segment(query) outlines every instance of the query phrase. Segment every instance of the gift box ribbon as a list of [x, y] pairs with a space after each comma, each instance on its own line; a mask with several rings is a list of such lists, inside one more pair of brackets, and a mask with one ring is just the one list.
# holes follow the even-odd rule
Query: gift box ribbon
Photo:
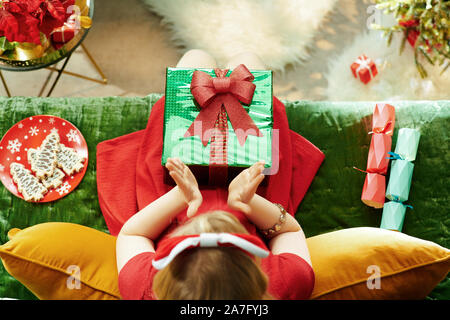
[[371, 62], [372, 64], [372, 60], [370, 58], [363, 56], [359, 56], [355, 62], [356, 63], [359, 65], [357, 69], [356, 68], [356, 73], [358, 76], [359, 78], [359, 72], [364, 69], [366, 69], [369, 71], [371, 79], [372, 77], [373, 79], [373, 74], [370, 65]]
[[393, 122], [392, 121], [388, 121], [385, 126], [380, 128], [380, 127], [373, 128], [373, 130], [368, 133], [371, 134], [375, 134], [373, 133], [382, 134], [388, 134], [392, 132], [393, 132], [393, 125], [392, 127]]
[[184, 137], [188, 137], [198, 135], [205, 147], [213, 134], [216, 123], [220, 116], [221, 110], [227, 114], [235, 132], [240, 145], [244, 145], [248, 135], [263, 136], [261, 132], [243, 107], [241, 103], [247, 104], [251, 104], [256, 86], [252, 83], [254, 79], [253, 74], [249, 71], [245, 65], [241, 64], [234, 69], [228, 78], [227, 76], [228, 70], [215, 69], [216, 78], [211, 77], [209, 74], [198, 70], [194, 71], [190, 88], [192, 94], [201, 109], [197, 117], [184, 135]]
[[389, 152], [387, 153], [393, 157], [386, 157], [386, 159], [401, 160], [405, 160], [405, 158], [398, 154], [394, 152]]
[[[61, 38], [61, 40], [55, 42], [66, 43], [72, 39], [73, 39], [74, 35], [77, 33], [78, 29], [76, 29], [75, 25], [64, 23], [64, 25], [63, 26], [56, 29], [51, 33], [52, 37], [54, 34], [59, 34]], [[66, 32], [70, 32], [70, 34], [66, 34]], [[68, 36], [67, 38], [65, 37]]]
[[357, 170], [363, 173], [370, 174], [376, 174], [385, 175], [381, 172], [384, 170], [378, 169], [371, 169], [363, 170], [356, 167], [353, 167], [353, 169]]

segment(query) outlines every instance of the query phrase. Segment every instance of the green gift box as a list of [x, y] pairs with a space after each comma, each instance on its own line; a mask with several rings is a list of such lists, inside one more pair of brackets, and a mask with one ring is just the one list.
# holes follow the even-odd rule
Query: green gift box
[[[166, 164], [168, 158], [177, 157], [190, 167], [196, 176], [200, 183], [211, 183], [211, 178], [207, 178], [211, 174], [211, 140], [205, 145], [198, 135], [186, 136], [188, 130], [203, 110], [191, 91], [191, 83], [195, 71], [200, 71], [207, 74], [212, 78], [217, 78], [216, 70], [200, 68], [167, 68], [166, 75], [165, 109], [164, 114], [164, 131], [162, 161], [162, 165]], [[254, 77], [251, 82], [256, 86], [250, 104], [240, 103], [243, 111], [247, 113], [260, 132], [260, 136], [248, 135], [243, 146], [239, 141], [230, 118], [230, 114], [226, 113], [223, 126], [226, 127], [227, 136], [224, 142], [226, 158], [225, 163], [228, 182], [242, 170], [259, 161], [264, 161], [266, 169], [272, 166], [273, 111], [272, 70], [249, 70]], [[228, 70], [224, 75], [228, 79], [234, 70]]]
[[389, 181], [386, 191], [386, 199], [402, 202], [408, 200], [411, 185], [414, 166], [412, 162], [405, 160], [396, 160], [392, 162], [390, 174]]
[[405, 205], [401, 203], [393, 201], [391, 201], [384, 204], [381, 223], [380, 228], [389, 230], [393, 230], [401, 232], [403, 227], [406, 209]]
[[395, 152], [397, 154], [403, 159], [410, 161], [414, 161], [416, 158], [420, 137], [420, 133], [418, 130], [409, 128], [402, 128], [399, 129]]

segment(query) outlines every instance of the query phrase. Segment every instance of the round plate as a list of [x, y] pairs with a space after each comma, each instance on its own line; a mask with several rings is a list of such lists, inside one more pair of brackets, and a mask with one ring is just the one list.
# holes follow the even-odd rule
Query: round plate
[[57, 188], [49, 191], [40, 202], [50, 202], [62, 198], [74, 190], [82, 180], [87, 169], [88, 163], [88, 148], [85, 139], [79, 130], [71, 123], [65, 120], [55, 116], [45, 115], [39, 115], [24, 119], [16, 124], [5, 134], [0, 142], [0, 179], [5, 187], [12, 193], [18, 197], [23, 199], [22, 194], [18, 190], [10, 174], [10, 164], [14, 162], [22, 164], [31, 171], [31, 166], [28, 162], [27, 151], [31, 148], [35, 149], [39, 147], [47, 135], [56, 130], [60, 137], [60, 142], [67, 147], [75, 149], [79, 155], [85, 157], [84, 167], [81, 171], [70, 176], [66, 175], [61, 185]]

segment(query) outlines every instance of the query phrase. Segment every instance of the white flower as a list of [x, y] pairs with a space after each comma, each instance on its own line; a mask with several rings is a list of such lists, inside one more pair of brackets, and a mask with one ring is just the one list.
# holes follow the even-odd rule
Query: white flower
[[52, 128], [51, 131], [51, 133], [56, 134], [58, 133], [58, 129], [54, 128]]
[[3, 172], [5, 168], [4, 166], [0, 164], [0, 172]]
[[39, 129], [36, 127], [30, 127], [30, 131], [29, 132], [31, 136], [38, 135]]
[[79, 144], [80, 144], [80, 138], [75, 130], [71, 129], [67, 135], [66, 135], [68, 139], [69, 142], [72, 142], [73, 141]]
[[23, 123], [19, 123], [18, 128], [21, 129], [24, 127]]
[[70, 188], [71, 190], [71, 185], [66, 181], [62, 186], [55, 190], [61, 195], [69, 193]]
[[15, 141], [9, 139], [7, 148], [13, 155], [16, 152], [20, 152], [20, 148], [22, 145], [18, 139], [13, 140]]
[[53, 117], [51, 118], [49, 118], [49, 122], [50, 124], [54, 124], [55, 120]]

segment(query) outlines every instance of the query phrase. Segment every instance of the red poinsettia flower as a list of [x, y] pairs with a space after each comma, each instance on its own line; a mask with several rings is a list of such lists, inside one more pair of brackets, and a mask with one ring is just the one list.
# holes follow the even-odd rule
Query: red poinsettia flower
[[40, 44], [40, 31], [48, 37], [53, 30], [63, 25], [72, 12], [68, 10], [70, 6], [74, 5], [75, 0], [6, 0], [0, 2], [2, 6], [0, 9], [0, 36], [5, 36], [11, 42], [15, 41], [20, 42], [28, 42]]
[[37, 10], [43, 1], [44, 0], [12, 0], [15, 2], [22, 5], [26, 6], [28, 14], [29, 13], [31, 13]]
[[54, 29], [62, 26], [66, 20], [66, 9], [62, 3], [58, 0], [43, 0], [38, 10], [35, 11], [34, 14], [40, 21], [40, 31], [48, 37]]
[[420, 21], [416, 19], [411, 19], [409, 20], [401, 20], [399, 21], [399, 25], [400, 25], [407, 28], [412, 28], [416, 27], [420, 25]]
[[39, 23], [39, 20], [29, 15], [26, 7], [22, 4], [11, 2], [3, 2], [0, 11], [0, 36], [5, 36], [10, 43], [15, 41], [20, 42], [29, 42], [37, 44], [40, 44], [40, 35], [38, 27]]

